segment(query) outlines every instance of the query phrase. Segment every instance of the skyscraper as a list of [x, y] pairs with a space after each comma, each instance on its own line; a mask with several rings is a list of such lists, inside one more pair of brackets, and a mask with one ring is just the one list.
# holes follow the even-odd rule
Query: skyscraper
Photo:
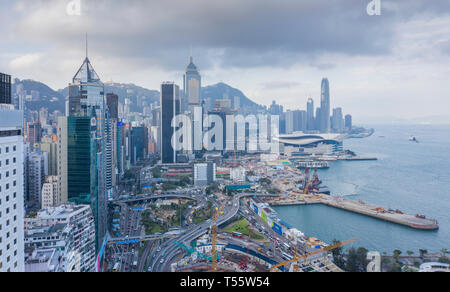
[[322, 80], [321, 89], [321, 111], [320, 109], [321, 115], [320, 128], [320, 132], [325, 133], [329, 133], [330, 131], [330, 97], [329, 86], [329, 82], [327, 78], [323, 78]]
[[108, 93], [106, 97], [107, 102], [107, 106], [109, 110], [111, 119], [118, 119], [118, 95], [117, 95], [113, 93]]
[[24, 161], [24, 153], [23, 149], [24, 145], [22, 133], [23, 125], [23, 111], [13, 110], [13, 106], [0, 105], [0, 167], [2, 174], [0, 177], [1, 197], [0, 204], [0, 210], [1, 216], [0, 221], [2, 225], [0, 247], [0, 272], [24, 272], [24, 169], [23, 165]]
[[0, 73], [0, 104], [11, 104], [11, 76], [3, 73]]
[[315, 126], [314, 111], [314, 102], [312, 98], [309, 98], [307, 102], [307, 129], [308, 131], [312, 131], [315, 130]]
[[109, 171], [107, 158], [111, 157], [110, 153], [112, 149], [107, 141], [113, 137], [107, 134], [105, 127], [110, 123], [106, 108], [104, 94], [104, 85], [93, 68], [87, 56], [85, 60], [73, 78], [72, 82], [69, 86], [69, 117], [60, 118], [61, 125], [58, 125], [61, 156], [59, 160], [59, 183], [61, 187], [61, 197], [78, 204], [90, 204], [95, 221], [96, 229], [96, 246], [98, 250], [103, 242], [106, 233], [107, 215], [106, 186], [111, 180], [112, 171]]
[[352, 130], [352, 116], [348, 114], [348, 115], [345, 116], [345, 126], [346, 130]]
[[200, 105], [201, 93], [201, 77], [196, 66], [193, 62], [193, 56], [190, 57], [190, 62], [186, 68], [186, 72], [184, 76], [184, 95], [187, 100], [189, 107], [190, 111], [193, 112], [192, 107]]
[[335, 108], [334, 110], [333, 108], [332, 125], [333, 132], [338, 133], [339, 133], [343, 132], [344, 128], [344, 122], [343, 117], [342, 108]]
[[162, 163], [176, 163], [176, 158], [177, 154], [173, 147], [171, 142], [174, 131], [174, 129], [171, 125], [173, 117], [180, 114], [180, 107], [181, 107], [179, 95], [179, 87], [172, 82], [164, 82], [161, 86], [161, 137], [162, 141], [161, 146], [161, 152]]

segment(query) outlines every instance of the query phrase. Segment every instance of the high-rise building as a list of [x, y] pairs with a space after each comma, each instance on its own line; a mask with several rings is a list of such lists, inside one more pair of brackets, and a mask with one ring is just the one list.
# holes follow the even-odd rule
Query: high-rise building
[[58, 125], [60, 146], [61, 158], [59, 164], [59, 181], [61, 188], [61, 197], [80, 204], [90, 204], [95, 221], [96, 229], [96, 246], [98, 250], [103, 243], [106, 232], [107, 218], [107, 183], [111, 181], [112, 174], [109, 170], [107, 160], [112, 150], [108, 141], [113, 137], [107, 134], [105, 127], [110, 123], [107, 112], [104, 94], [104, 86], [87, 56], [69, 86], [69, 117], [60, 119], [61, 125]]
[[344, 121], [343, 117], [342, 108], [335, 108], [334, 110], [333, 108], [332, 122], [332, 126], [333, 132], [338, 133], [339, 133], [343, 132], [344, 128]]
[[312, 131], [316, 129], [315, 126], [314, 107], [314, 100], [311, 98], [309, 98], [307, 102], [307, 118], [306, 116], [307, 122], [307, 127], [306, 127], [308, 131]]
[[148, 131], [146, 127], [145, 126], [141, 126], [139, 127], [132, 127], [131, 132], [131, 164], [133, 164], [134, 165], [137, 161], [145, 159], [147, 155], [148, 141]]
[[26, 201], [27, 209], [36, 211], [40, 209], [42, 204], [41, 201], [42, 186], [44, 185], [45, 178], [48, 174], [48, 154], [45, 152], [31, 152], [27, 159], [27, 171], [26, 175], [27, 183], [27, 190]]
[[50, 175], [54, 175], [54, 176], [58, 175], [58, 165], [57, 160], [58, 154], [57, 152], [58, 146], [57, 142], [55, 142], [49, 137], [43, 137], [40, 144], [39, 145], [39, 151], [48, 153], [48, 174]]
[[95, 224], [90, 205], [83, 205], [65, 204], [54, 207], [49, 207], [38, 212], [36, 218], [26, 218], [25, 223], [26, 240], [25, 245], [27, 251], [26, 262], [26, 271], [33, 272], [45, 272], [49, 271], [60, 272], [92, 272], [96, 271], [95, 234]]
[[352, 116], [348, 114], [345, 117], [345, 127], [347, 131], [352, 130]]
[[294, 111], [293, 112], [293, 131], [296, 132], [304, 132], [306, 131], [307, 115], [306, 111], [302, 110], [296, 110]]
[[161, 86], [161, 129], [161, 152], [162, 163], [176, 163], [177, 154], [172, 145], [172, 137], [174, 132], [174, 128], [172, 126], [172, 120], [176, 115], [180, 114], [180, 110], [179, 87], [172, 82], [164, 82]]
[[287, 110], [285, 116], [285, 130], [286, 134], [292, 134], [294, 131], [294, 116], [293, 111], [289, 110]]
[[190, 62], [187, 67], [184, 77], [184, 96], [187, 100], [191, 112], [193, 112], [192, 109], [193, 106], [199, 106], [201, 97], [201, 76], [196, 66], [193, 62], [193, 56], [190, 57]]
[[41, 142], [42, 134], [42, 130], [41, 123], [39, 122], [31, 122], [27, 123], [27, 131], [26, 142], [28, 142], [33, 149], [35, 145], [36, 144]]
[[43, 209], [45, 208], [57, 206], [57, 205], [61, 204], [61, 197], [59, 192], [58, 177], [56, 176], [47, 176], [44, 183], [42, 187], [41, 200], [41, 208]]
[[0, 104], [10, 104], [12, 103], [11, 96], [12, 95], [11, 88], [11, 76], [0, 72]]
[[207, 186], [215, 182], [216, 178], [216, 164], [212, 162], [207, 162], [209, 163], [203, 163], [195, 164], [194, 167], [194, 185], [200, 187]]
[[330, 97], [329, 82], [327, 78], [323, 78], [322, 80], [321, 89], [321, 109], [320, 132], [325, 133], [329, 133], [330, 131]]
[[107, 106], [109, 110], [111, 119], [118, 119], [118, 95], [117, 95], [113, 93], [108, 93], [106, 97], [107, 102]]
[[14, 110], [14, 106], [0, 105], [0, 168], [2, 173], [0, 177], [0, 213], [2, 214], [0, 220], [2, 227], [0, 237], [0, 272], [24, 272], [24, 184], [24, 170], [23, 166], [24, 162], [24, 152], [23, 148], [24, 144], [22, 133], [23, 127], [23, 111]]

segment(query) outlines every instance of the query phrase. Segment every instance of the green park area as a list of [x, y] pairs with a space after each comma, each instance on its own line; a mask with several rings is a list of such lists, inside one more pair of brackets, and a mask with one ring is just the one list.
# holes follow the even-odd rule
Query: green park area
[[[250, 234], [249, 225], [248, 221], [245, 219], [243, 219], [233, 223], [225, 228], [224, 231], [225, 232], [230, 234], [234, 232], [238, 232], [244, 234], [244, 237], [248, 238], [249, 234]], [[252, 230], [251, 235], [251, 239], [256, 240], [264, 240], [264, 236], [259, 233]]]

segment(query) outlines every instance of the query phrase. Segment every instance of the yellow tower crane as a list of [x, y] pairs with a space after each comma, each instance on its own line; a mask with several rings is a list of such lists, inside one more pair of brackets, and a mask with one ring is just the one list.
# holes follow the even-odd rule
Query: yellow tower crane
[[342, 246], [356, 241], [357, 239], [354, 238], [349, 240], [332, 245], [326, 247], [322, 249], [317, 250], [307, 254], [301, 255], [295, 254], [294, 259], [280, 263], [271, 267], [269, 270], [273, 270], [282, 266], [286, 265], [290, 263], [298, 262], [300, 260], [304, 260], [314, 255], [329, 251], [337, 248]]
[[211, 235], [212, 249], [212, 255], [211, 253], [212, 259], [212, 272], [216, 272], [217, 270], [217, 261], [216, 252], [217, 232], [217, 226], [216, 222], [226, 204], [224, 201], [222, 204], [215, 214], [212, 219]]

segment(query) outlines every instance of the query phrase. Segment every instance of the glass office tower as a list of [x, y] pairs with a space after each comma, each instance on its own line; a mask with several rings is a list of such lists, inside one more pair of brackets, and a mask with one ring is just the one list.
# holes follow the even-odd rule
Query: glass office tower
[[161, 85], [161, 135], [162, 139], [161, 152], [162, 163], [176, 163], [176, 156], [177, 154], [173, 147], [171, 142], [174, 131], [173, 127], [171, 125], [173, 117], [180, 114], [180, 108], [179, 87], [171, 82], [166, 82]]

